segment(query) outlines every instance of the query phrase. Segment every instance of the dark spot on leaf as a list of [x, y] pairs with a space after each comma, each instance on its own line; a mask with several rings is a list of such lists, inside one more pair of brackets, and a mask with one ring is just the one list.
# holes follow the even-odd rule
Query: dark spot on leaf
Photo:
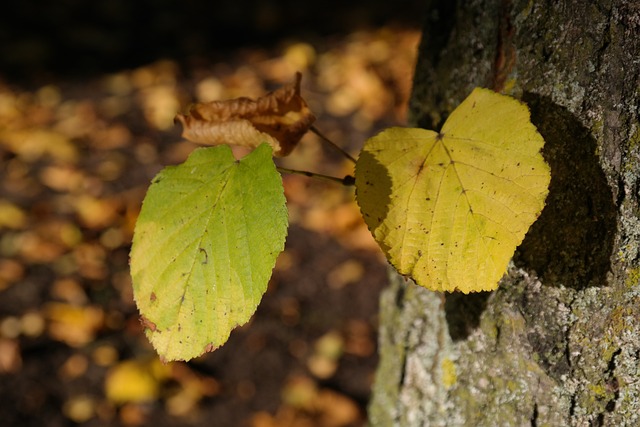
[[152, 292], [150, 296], [150, 301], [153, 302], [157, 300], [157, 298], [155, 292]]
[[140, 321], [143, 327], [152, 331], [152, 332], [156, 332], [157, 331], [157, 327], [155, 323], [151, 321], [144, 316], [140, 316]]
[[200, 246], [199, 251], [204, 254], [204, 258], [201, 262], [202, 265], [208, 264], [208, 254], [206, 250]]
[[219, 347], [214, 346], [214, 344], [213, 343], [209, 343], [205, 346], [204, 351], [204, 353], [212, 352], [218, 348]]

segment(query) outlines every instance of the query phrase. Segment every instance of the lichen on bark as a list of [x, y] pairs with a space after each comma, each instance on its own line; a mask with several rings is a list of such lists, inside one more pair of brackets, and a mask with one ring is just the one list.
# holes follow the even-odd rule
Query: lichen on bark
[[544, 153], [552, 168], [552, 182], [547, 207], [526, 238], [497, 292], [469, 296], [452, 294], [444, 296], [427, 291], [392, 273], [391, 284], [381, 297], [380, 362], [369, 413], [371, 426], [436, 426], [591, 425], [640, 426], [640, 206], [640, 119], [640, 4], [618, 0], [591, 2], [574, 1], [475, 0], [456, 3], [429, 0], [410, 107], [412, 123], [435, 129], [474, 86], [489, 87], [521, 98], [531, 106], [532, 119], [548, 142]]

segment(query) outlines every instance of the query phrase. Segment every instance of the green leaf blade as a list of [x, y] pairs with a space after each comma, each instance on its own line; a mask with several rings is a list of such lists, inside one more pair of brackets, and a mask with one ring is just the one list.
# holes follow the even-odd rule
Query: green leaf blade
[[135, 299], [147, 329], [145, 333], [164, 360], [188, 360], [218, 347], [226, 342], [232, 329], [247, 322], [255, 311], [265, 291], [278, 255], [284, 248], [288, 222], [281, 178], [274, 166], [270, 146], [262, 145], [237, 162], [227, 146], [196, 149], [183, 165], [166, 168], [155, 178], [146, 196], [136, 226], [131, 254], [131, 268]]

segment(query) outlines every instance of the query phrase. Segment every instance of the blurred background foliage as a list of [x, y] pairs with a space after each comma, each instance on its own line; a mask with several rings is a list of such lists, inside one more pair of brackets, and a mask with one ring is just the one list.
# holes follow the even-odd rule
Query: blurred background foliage
[[[356, 156], [365, 139], [386, 126], [404, 123], [420, 29], [420, 1], [303, 2], [260, 0], [217, 2], [193, 1], [61, 1], [56, 2], [18, 1], [0, 15], [0, 377], [0, 423], [10, 426], [192, 425], [249, 426], [362, 426], [376, 362], [377, 295], [386, 282], [386, 265], [353, 203], [353, 189], [290, 175], [284, 177], [291, 226], [285, 251], [280, 257], [266, 296], [251, 323], [233, 333], [227, 345], [190, 363], [161, 364], [144, 337], [133, 300], [128, 267], [128, 251], [135, 221], [151, 178], [164, 166], [183, 161], [195, 145], [181, 139], [172, 117], [192, 102], [260, 95], [292, 80], [295, 71], [303, 72], [302, 92], [317, 117], [316, 127]], [[282, 166], [343, 176], [352, 172], [352, 164], [324, 147], [315, 135], [308, 135]]]

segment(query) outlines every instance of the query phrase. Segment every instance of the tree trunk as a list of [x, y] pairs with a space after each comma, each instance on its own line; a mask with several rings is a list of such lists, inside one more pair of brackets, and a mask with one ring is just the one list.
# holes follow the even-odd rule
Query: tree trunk
[[429, 2], [416, 72], [411, 107], [413, 125], [435, 129], [475, 86], [484, 86], [523, 99], [531, 108], [532, 120], [546, 140], [544, 155], [551, 167], [552, 177], [546, 207], [520, 247], [497, 291], [470, 295], [432, 293], [391, 272], [391, 284], [381, 297], [380, 361], [369, 414], [371, 426], [600, 426], [640, 426], [640, 118], [640, 3], [627, 0], [571, 1], [482, 0], [451, 2], [444, 0]]

